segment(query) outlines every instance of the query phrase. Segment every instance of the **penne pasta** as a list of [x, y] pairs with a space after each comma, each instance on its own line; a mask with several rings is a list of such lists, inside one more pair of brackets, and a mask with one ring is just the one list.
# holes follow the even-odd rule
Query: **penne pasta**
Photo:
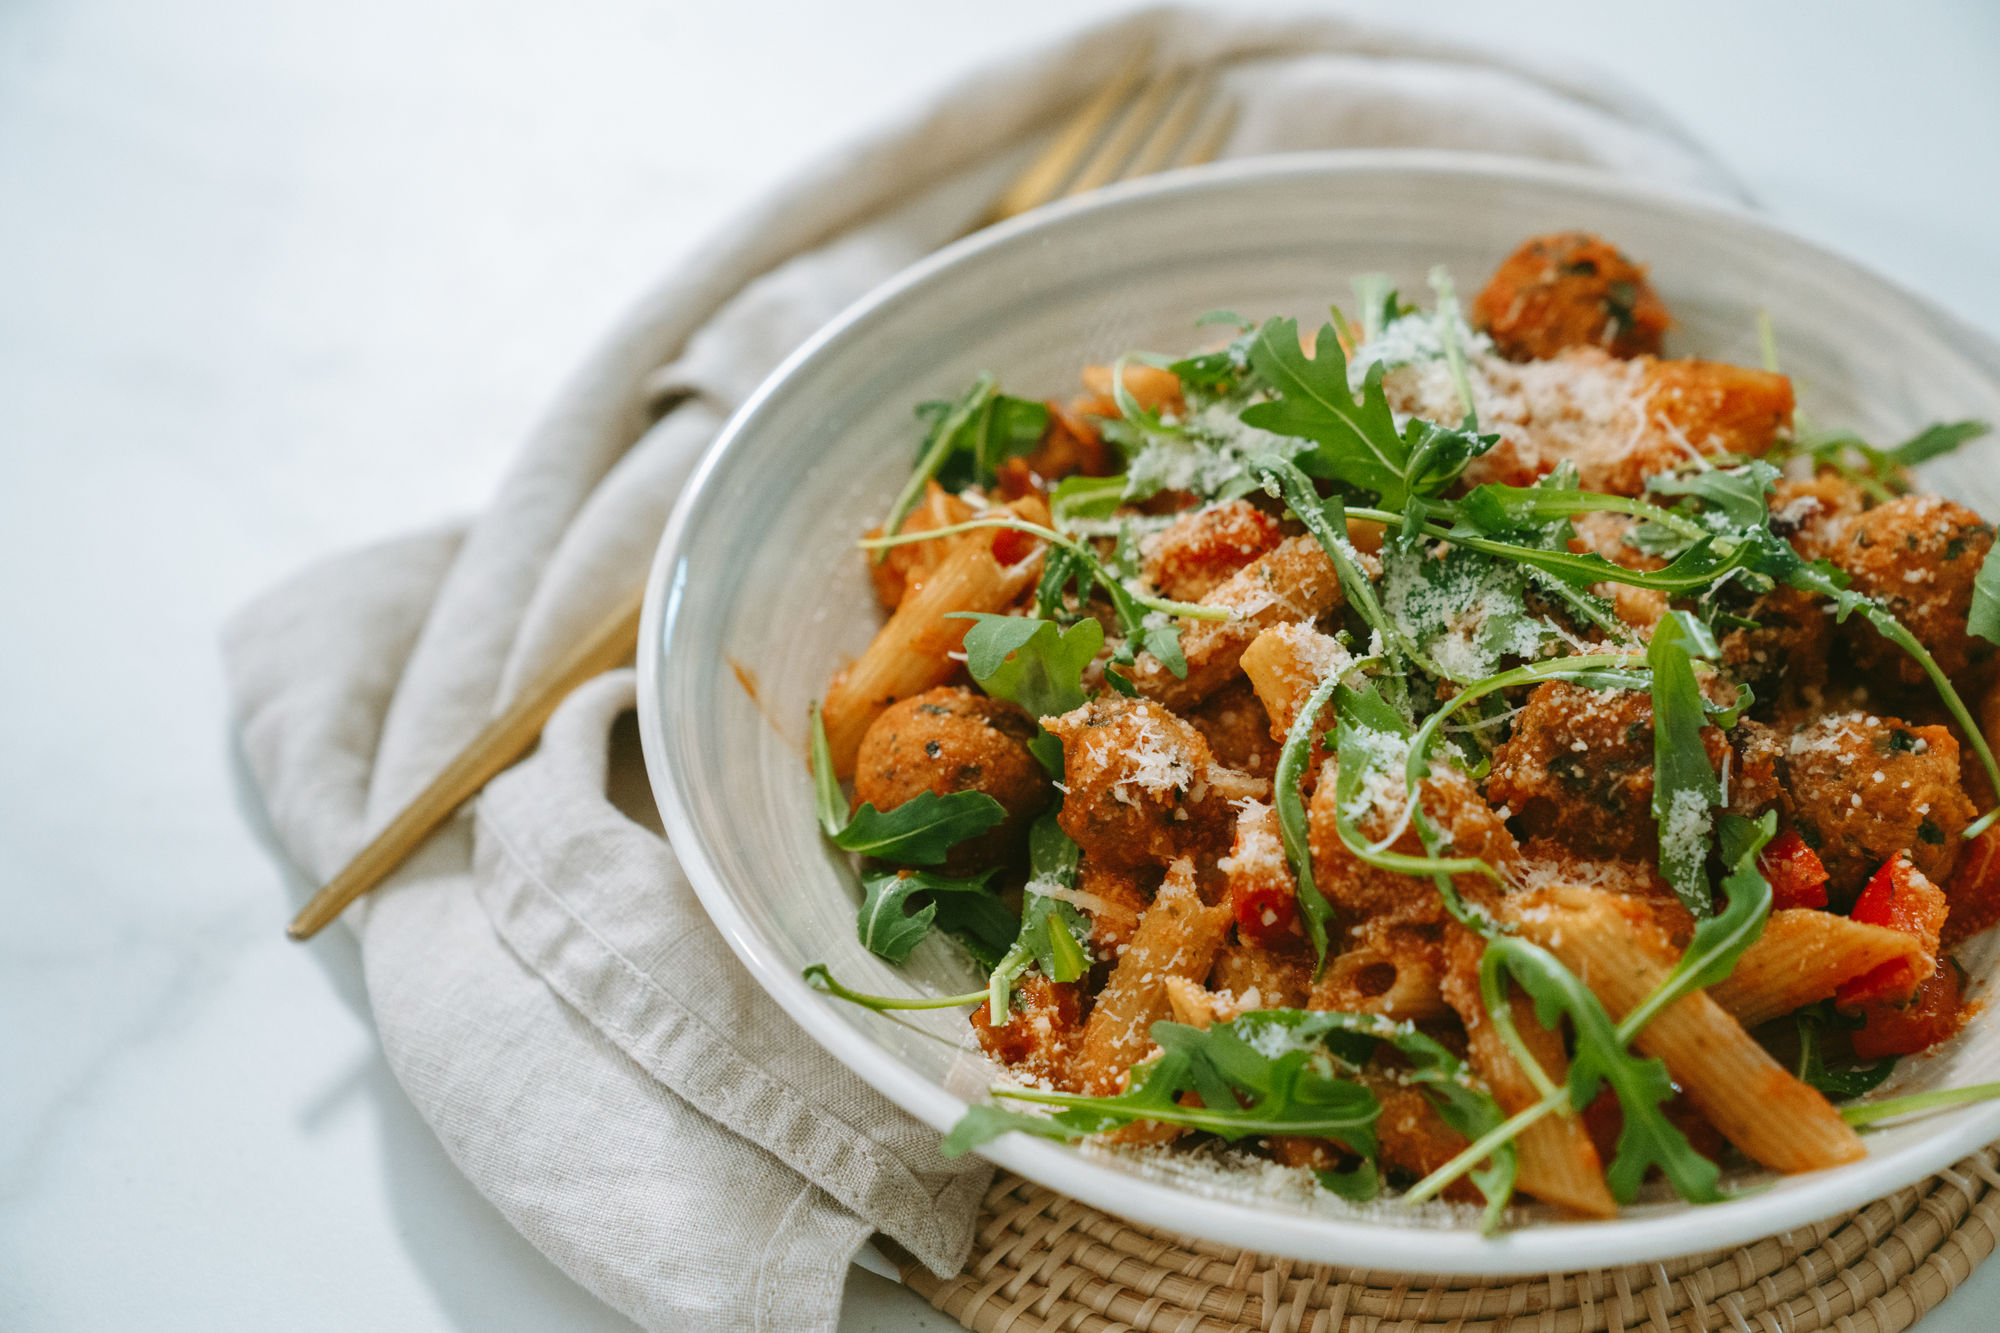
[[[1695, 991], [1666, 1008], [1634, 1039], [1635, 1049], [1661, 1059], [1697, 1109], [1737, 1148], [1766, 1167], [1789, 1173], [1826, 1168], [1866, 1156], [1860, 1140], [1821, 1094], [1793, 1077], [1750, 1037], [1741, 1024], [1706, 994]], [[1508, 900], [1508, 915], [1524, 937], [1544, 946], [1586, 983], [1616, 1021], [1642, 1002], [1662, 981], [1671, 967], [1645, 942], [1651, 933], [1642, 914], [1609, 894], [1558, 885]]]
[[1151, 655], [1142, 656], [1132, 678], [1142, 694], [1178, 710], [1196, 703], [1236, 676], [1244, 652], [1263, 630], [1287, 622], [1311, 622], [1342, 604], [1343, 596], [1333, 565], [1311, 537], [1291, 537], [1229, 578], [1203, 599], [1201, 605], [1230, 611], [1230, 620], [1184, 620], [1179, 643], [1188, 665], [1186, 678], [1177, 678]]
[[1753, 1028], [1801, 1007], [1832, 997], [1841, 984], [1888, 962], [1902, 960], [1917, 962], [1926, 959], [1920, 940], [1909, 934], [1807, 907], [1772, 912], [1761, 937], [1744, 952], [1730, 976], [1707, 991], [1711, 998], [1746, 1028]]
[[[1009, 530], [977, 530], [962, 535], [954, 548], [923, 581], [914, 583], [860, 658], [834, 677], [821, 708], [836, 775], [850, 778], [864, 733], [888, 705], [948, 682], [960, 667], [950, 654], [959, 650], [972, 621], [946, 618], [956, 611], [999, 613], [1034, 586], [1042, 568], [1042, 543]], [[1009, 506], [1021, 517], [1044, 522], [1047, 510], [1037, 500]], [[1005, 564], [995, 553], [1011, 556]]]
[[[1517, 1140], [1519, 1188], [1543, 1200], [1591, 1216], [1614, 1217], [1617, 1208], [1604, 1179], [1601, 1161], [1580, 1117], [1566, 1115], [1543, 1118], [1528, 1127]], [[1455, 930], [1446, 948], [1449, 963], [1443, 978], [1442, 993], [1467, 1030], [1467, 1061], [1487, 1084], [1504, 1113], [1515, 1114], [1538, 1102], [1541, 1094], [1508, 1049], [1486, 1012], [1477, 976], [1485, 944], [1467, 931]], [[1569, 1063], [1561, 1034], [1541, 1024], [1523, 991], [1510, 985], [1511, 1017], [1520, 1037], [1551, 1083], [1559, 1085], [1568, 1077]]]
[[1194, 864], [1184, 858], [1174, 863], [1097, 1000], [1085, 1025], [1082, 1047], [1072, 1067], [1073, 1078], [1082, 1091], [1106, 1094], [1117, 1090], [1129, 1069], [1152, 1045], [1150, 1030], [1153, 1023], [1171, 1015], [1171, 1001], [1166, 985], [1168, 977], [1206, 978], [1230, 919], [1227, 908], [1205, 906], [1196, 890]]

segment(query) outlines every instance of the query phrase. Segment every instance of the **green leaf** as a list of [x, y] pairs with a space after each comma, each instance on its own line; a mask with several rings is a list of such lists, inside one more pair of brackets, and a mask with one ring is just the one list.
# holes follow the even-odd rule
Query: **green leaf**
[[1319, 447], [1298, 456], [1297, 465], [1305, 472], [1380, 495], [1384, 508], [1401, 509], [1412, 496], [1441, 494], [1472, 459], [1491, 448], [1498, 438], [1413, 419], [1399, 432], [1381, 384], [1383, 368], [1378, 362], [1368, 368], [1358, 400], [1349, 385], [1347, 361], [1332, 324], [1321, 327], [1311, 359], [1301, 349], [1296, 321], [1274, 318], [1263, 325], [1249, 349], [1251, 364], [1276, 395], [1241, 412], [1243, 423], [1273, 433], [1312, 440]]
[[[931, 427], [912, 473], [892, 503], [882, 527], [885, 535], [895, 535], [924, 492], [926, 483], [937, 476], [952, 455], [971, 446], [974, 434], [996, 391], [996, 382], [991, 375], [982, 374], [961, 398], [941, 410], [934, 404], [918, 411], [931, 420]], [[875, 559], [880, 560], [886, 552], [878, 551]]]
[[958, 491], [972, 485], [991, 486], [996, 479], [998, 467], [1009, 458], [1034, 451], [1046, 432], [1050, 412], [1044, 403], [994, 393], [958, 433], [936, 475], [937, 482], [947, 491]]
[[1762, 525], [1768, 521], [1767, 495], [1779, 477], [1779, 470], [1767, 462], [1756, 460], [1739, 467], [1726, 469], [1714, 468], [1676, 475], [1655, 475], [1646, 480], [1647, 491], [1660, 494], [1693, 496], [1712, 506], [1732, 524], [1745, 528]]
[[1798, 1078], [1835, 1101], [1851, 1100], [1872, 1090], [1888, 1078], [1897, 1063], [1896, 1057], [1887, 1057], [1865, 1065], [1849, 1061], [1831, 1066], [1825, 1058], [1822, 1033], [1831, 1029], [1852, 1030], [1862, 1026], [1863, 1019], [1840, 1014], [1829, 1000], [1797, 1010], [1794, 1015], [1799, 1051], [1796, 1073]]
[[1052, 981], [1074, 982], [1088, 969], [1087, 943], [1091, 926], [1074, 906], [1044, 890], [1074, 888], [1081, 855], [1081, 848], [1061, 829], [1058, 808], [1043, 813], [1030, 827], [1028, 841], [1030, 879], [1025, 886], [1018, 934], [989, 977], [988, 1001], [991, 1021], [996, 1024], [1005, 1022], [1013, 981], [1032, 964]]
[[1566, 1016], [1576, 1044], [1567, 1085], [1571, 1108], [1580, 1112], [1594, 1099], [1601, 1084], [1611, 1085], [1625, 1117], [1614, 1157], [1606, 1173], [1608, 1187], [1620, 1203], [1631, 1203], [1648, 1170], [1657, 1165], [1680, 1195], [1691, 1202], [1719, 1202], [1719, 1168], [1699, 1154], [1659, 1108], [1675, 1093], [1671, 1077], [1662, 1061], [1633, 1055], [1594, 994], [1547, 951], [1515, 936], [1490, 937], [1481, 967], [1503, 968], [1530, 997], [1543, 1024], [1552, 1028]]
[[1102, 519], [1110, 517], [1124, 500], [1127, 483], [1126, 476], [1092, 477], [1078, 475], [1064, 478], [1058, 482], [1050, 496], [1050, 510], [1056, 527], [1066, 530], [1069, 524], [1079, 519]]
[[1314, 1176], [1320, 1187], [1350, 1202], [1367, 1202], [1376, 1198], [1380, 1191], [1381, 1180], [1375, 1162], [1371, 1159], [1366, 1159], [1347, 1171], [1315, 1171]]
[[2000, 643], [2000, 559], [1996, 559], [1995, 551], [2000, 551], [2000, 543], [1987, 551], [1975, 579], [1967, 626], [1968, 632], [1994, 643]]
[[[996, 959], [1017, 930], [1015, 917], [987, 888], [993, 871], [975, 877], [947, 878], [920, 871], [904, 873], [889, 871], [863, 876], [864, 900], [857, 915], [857, 934], [863, 946], [892, 963], [902, 963], [935, 923], [949, 930], [967, 932]], [[912, 909], [911, 898], [919, 893], [929, 900]]]
[[815, 803], [818, 820], [826, 838], [838, 838], [848, 822], [848, 807], [835, 773], [820, 706], [816, 701], [809, 710], [809, 763], [815, 787]]
[[1654, 773], [1652, 812], [1659, 826], [1661, 873], [1697, 920], [1712, 913], [1712, 892], [1706, 873], [1713, 807], [1722, 804], [1721, 784], [1707, 756], [1701, 733], [1706, 723], [1706, 705], [1695, 676], [1691, 647], [1713, 656], [1714, 644], [1706, 629], [1684, 612], [1672, 611], [1658, 623], [1646, 657], [1653, 673]]
[[988, 695], [1016, 703], [1036, 719], [1067, 713], [1082, 705], [1088, 697], [1080, 679], [1103, 645], [1103, 628], [1094, 618], [1082, 618], [1065, 630], [1051, 620], [980, 613], [953, 613], [948, 617], [975, 620], [964, 641], [968, 671]]
[[[1013, 1117], [986, 1115], [963, 1118], [946, 1139], [946, 1152], [953, 1155], [974, 1149], [1007, 1131], [1024, 1130], [1050, 1137], [1093, 1134], [1139, 1122], [1180, 1125], [1234, 1141], [1252, 1135], [1297, 1135], [1332, 1139], [1370, 1158], [1377, 1148], [1371, 1126], [1381, 1110], [1372, 1091], [1360, 1084], [1338, 1078], [1336, 1057], [1316, 1039], [1332, 1029], [1321, 1014], [1304, 1011], [1260, 1011], [1202, 1030], [1163, 1020], [1149, 1030], [1161, 1054], [1133, 1068], [1128, 1091], [1114, 1096], [1092, 1096], [1009, 1087], [994, 1088], [995, 1097], [1055, 1107], [1052, 1124], [1031, 1129]], [[1186, 1093], [1197, 1093], [1203, 1105], [1182, 1105]], [[1245, 1031], [1260, 1034], [1246, 1041]]]
[[963, 995], [948, 996], [890, 997], [857, 992], [839, 982], [824, 964], [812, 964], [802, 970], [802, 978], [811, 988], [874, 1011], [927, 1010], [960, 1007], [981, 1002], [987, 998], [987, 991], [981, 991]]
[[1280, 827], [1281, 839], [1294, 880], [1296, 905], [1317, 959], [1323, 964], [1328, 946], [1329, 924], [1336, 918], [1335, 910], [1315, 883], [1309, 837], [1309, 823], [1300, 786], [1323, 709], [1340, 684], [1338, 676], [1332, 674], [1317, 684], [1294, 720], [1281, 750], [1274, 776], [1274, 807]]
[[1759, 868], [1758, 855], [1775, 832], [1777, 815], [1773, 810], [1755, 821], [1731, 814], [1722, 815], [1719, 828], [1722, 862], [1730, 868], [1721, 886], [1728, 899], [1724, 911], [1699, 921], [1686, 951], [1655, 991], [1628, 1015], [1621, 1027], [1641, 1032], [1651, 1019], [1690, 992], [1717, 985], [1728, 977], [1746, 949], [1760, 937], [1771, 911], [1772, 889]]
[[940, 1151], [945, 1158], [954, 1159], [977, 1149], [1009, 1132], [1017, 1132], [1068, 1143], [1086, 1135], [1086, 1131], [1075, 1128], [1060, 1118], [1010, 1110], [989, 1104], [971, 1104], [940, 1143]]
[[1986, 421], [1967, 420], [1951, 423], [1934, 423], [1910, 439], [1883, 453], [1887, 460], [1898, 466], [1912, 467], [1952, 452], [1964, 444], [1989, 433], [1992, 428]]
[[832, 841], [844, 850], [900, 864], [926, 866], [941, 863], [955, 844], [989, 830], [1004, 821], [1007, 812], [994, 797], [978, 791], [961, 791], [942, 796], [925, 790], [887, 812], [877, 811], [871, 803], [864, 803]]

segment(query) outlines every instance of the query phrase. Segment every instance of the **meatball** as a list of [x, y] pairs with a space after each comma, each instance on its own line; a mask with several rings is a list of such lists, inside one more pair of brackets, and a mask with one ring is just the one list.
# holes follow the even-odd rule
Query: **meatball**
[[1491, 336], [1499, 352], [1512, 360], [1545, 359], [1570, 346], [1600, 347], [1619, 357], [1658, 353], [1671, 316], [1647, 280], [1646, 271], [1599, 237], [1580, 231], [1532, 237], [1502, 263], [1473, 304], [1473, 322]]
[[1829, 471], [1804, 480], [1778, 480], [1767, 499], [1772, 531], [1788, 540], [1808, 561], [1829, 556], [1848, 520], [1865, 510], [1868, 497], [1857, 485]]
[[1236, 499], [1189, 512], [1165, 528], [1142, 539], [1140, 547], [1146, 578], [1167, 597], [1184, 602], [1197, 601], [1253, 560], [1276, 547], [1283, 537], [1278, 521], [1245, 499]]
[[[1645, 372], [1643, 392], [1655, 447], [1634, 451], [1647, 475], [1685, 466], [1689, 450], [1705, 455], [1721, 453], [1757, 457], [1767, 452], [1791, 421], [1795, 398], [1789, 378], [1763, 370], [1695, 359], [1651, 361]], [[1641, 475], [1636, 489], [1616, 491], [1621, 494], [1640, 494], [1644, 489]], [[1662, 452], [1657, 445], [1661, 437], [1678, 452]]]
[[[1940, 497], [1911, 495], [1888, 501], [1847, 520], [1827, 554], [1851, 577], [1851, 588], [1881, 600], [1932, 654], [1946, 674], [1954, 676], [1993, 657], [1994, 645], [1968, 636], [1967, 625], [1974, 580], [1994, 540], [1994, 529], [1968, 508]], [[1867, 670], [1880, 670], [1907, 684], [1921, 684], [1926, 677], [1919, 664], [1856, 617], [1842, 630], [1857, 663]]]
[[1957, 743], [1943, 726], [1912, 727], [1898, 719], [1855, 711], [1824, 716], [1793, 729], [1779, 764], [1784, 817], [1817, 854], [1827, 872], [1830, 901], [1844, 909], [1883, 863], [1906, 851], [1913, 865], [1933, 882], [1947, 882], [1958, 852], [1961, 835], [1975, 813], [1960, 784]]
[[[1432, 880], [1382, 869], [1363, 862], [1347, 847], [1338, 830], [1337, 760], [1329, 760], [1322, 771], [1308, 810], [1309, 845], [1317, 888], [1347, 916], [1367, 924], [1351, 927], [1360, 932], [1390, 923], [1435, 924], [1445, 919], [1441, 899]], [[1519, 849], [1505, 824], [1461, 771], [1439, 764], [1419, 786], [1423, 809], [1450, 840], [1449, 856], [1482, 859], [1504, 873], [1519, 861]], [[1373, 841], [1389, 834], [1402, 813], [1379, 802], [1357, 822], [1359, 833]], [[1495, 888], [1491, 880], [1475, 873], [1456, 876], [1455, 883], [1461, 894], [1474, 901], [1489, 900]], [[1406, 827], [1390, 848], [1398, 853], [1424, 855], [1423, 843], [1414, 828]]]
[[969, 1016], [977, 1039], [984, 1053], [1002, 1065], [1056, 1088], [1071, 1087], [1069, 1066], [1083, 1036], [1078, 987], [1072, 983], [1056, 983], [1031, 970], [1017, 979], [1005, 1024], [992, 1024], [988, 1005], [978, 1005]]
[[1828, 653], [1835, 630], [1828, 601], [1783, 585], [1757, 598], [1741, 613], [1756, 626], [1729, 630], [1720, 640], [1722, 666], [1732, 679], [1750, 684], [1761, 698], [1769, 698], [1781, 680], [1799, 684], [1817, 684], [1824, 680]]
[[[1489, 798], [1511, 809], [1525, 836], [1558, 840], [1588, 856], [1611, 859], [1650, 859], [1658, 856], [1657, 826], [1651, 814], [1654, 780], [1654, 737], [1652, 699], [1646, 692], [1611, 689], [1594, 692], [1556, 681], [1535, 688], [1507, 740], [1496, 749], [1487, 788]], [[1719, 729], [1705, 726], [1702, 737], [1711, 763], [1719, 773], [1728, 747]]]
[[1268, 784], [1216, 763], [1207, 741], [1195, 727], [1151, 700], [1112, 697], [1095, 700], [1046, 724], [1064, 747], [1066, 795], [1059, 818], [1062, 827], [1089, 857], [1109, 869], [1163, 865], [1185, 855], [1208, 867], [1227, 850], [1234, 822], [1228, 803], [1233, 799], [1268, 794]]
[[859, 750], [855, 776], [855, 800], [885, 812], [927, 790], [942, 795], [969, 790], [983, 792], [1000, 802], [1008, 817], [997, 827], [954, 848], [944, 866], [949, 873], [962, 873], [1005, 859], [1031, 819], [1046, 807], [1052, 789], [1047, 774], [1025, 746], [1037, 733], [1036, 723], [1017, 706], [961, 687], [939, 687], [891, 705], [866, 731]]
[[1271, 720], [1247, 678], [1230, 683], [1184, 714], [1187, 720], [1205, 737], [1215, 758], [1227, 766], [1266, 780], [1273, 777], [1282, 742], [1273, 738]]

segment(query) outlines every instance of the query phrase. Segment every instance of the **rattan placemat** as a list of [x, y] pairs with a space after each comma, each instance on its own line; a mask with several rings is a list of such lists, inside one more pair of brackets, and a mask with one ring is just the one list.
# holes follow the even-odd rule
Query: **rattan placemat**
[[1730, 1250], [1660, 1263], [1485, 1283], [1306, 1264], [1245, 1252], [1133, 1225], [1003, 1172], [986, 1197], [971, 1257], [961, 1275], [943, 1281], [914, 1265], [903, 1264], [904, 1280], [937, 1308], [976, 1333], [1473, 1333], [1889, 1333], [1908, 1328], [1947, 1296], [1994, 1248], [2000, 1225], [2000, 1145], [1993, 1145], [1911, 1187], [1843, 1216]]

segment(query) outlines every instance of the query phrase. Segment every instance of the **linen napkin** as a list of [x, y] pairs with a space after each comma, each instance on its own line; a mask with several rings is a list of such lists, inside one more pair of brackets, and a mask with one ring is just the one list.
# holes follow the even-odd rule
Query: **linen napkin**
[[[1142, 12], [996, 64], [777, 190], [666, 279], [587, 362], [528, 441], [490, 508], [477, 518], [333, 558], [264, 595], [228, 626], [224, 645], [245, 756], [284, 849], [312, 878], [325, 878], [434, 775], [496, 709], [595, 622], [644, 571], [680, 484], [733, 409], [790, 349], [868, 288], [961, 232], [1071, 110], [1144, 43], [1160, 67], [1219, 60], [1240, 110], [1226, 156], [1308, 149], [1406, 147], [1509, 154], [1572, 162], [1740, 196], [1728, 177], [1660, 115], [1573, 75], [1330, 19], [1272, 19], [1163, 8]], [[632, 738], [633, 674], [619, 670], [586, 685], [553, 718], [540, 747], [345, 920], [360, 933], [368, 991], [388, 1062], [455, 1162], [516, 1227], [577, 1280], [648, 1329], [827, 1330], [835, 1325], [846, 1266], [872, 1232], [884, 1232], [940, 1275], [962, 1263], [989, 1168], [939, 1156], [936, 1138], [817, 1048], [753, 982], [711, 926], [645, 806]]]

